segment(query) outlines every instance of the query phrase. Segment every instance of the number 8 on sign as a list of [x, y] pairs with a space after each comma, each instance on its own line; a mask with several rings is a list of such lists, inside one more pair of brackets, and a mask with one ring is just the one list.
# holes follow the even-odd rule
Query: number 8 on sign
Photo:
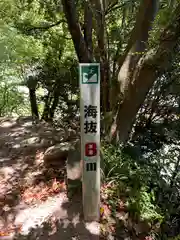
[[97, 147], [96, 143], [86, 143], [85, 148], [85, 156], [90, 157], [98, 155], [97, 154]]

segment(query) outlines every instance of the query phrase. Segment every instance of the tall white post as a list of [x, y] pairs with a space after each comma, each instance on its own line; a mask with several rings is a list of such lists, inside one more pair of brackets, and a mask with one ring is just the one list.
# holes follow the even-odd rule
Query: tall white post
[[98, 221], [100, 216], [100, 63], [85, 63], [79, 65], [80, 97], [80, 103], [81, 125], [81, 158], [83, 162], [83, 178], [82, 182], [83, 188], [83, 205], [84, 217], [85, 221]]

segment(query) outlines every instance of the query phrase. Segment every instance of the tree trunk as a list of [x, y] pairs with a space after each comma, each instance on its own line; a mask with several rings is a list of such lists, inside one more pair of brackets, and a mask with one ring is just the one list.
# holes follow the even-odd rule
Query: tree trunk
[[73, 0], [62, 0], [63, 9], [67, 20], [69, 30], [72, 37], [73, 42], [77, 56], [78, 56], [79, 62], [84, 63], [92, 62], [92, 60], [87, 47], [86, 44], [86, 43], [82, 34], [82, 31], [78, 20], [76, 12], [75, 1]]
[[[114, 106], [115, 109], [117, 109], [116, 116], [113, 124], [111, 128], [110, 139], [117, 138], [115, 139], [123, 142], [127, 140], [132, 126], [128, 128], [126, 125], [130, 121], [133, 116], [133, 122], [137, 112], [136, 109], [133, 115], [134, 106], [133, 106], [135, 99], [140, 97], [134, 93], [131, 89], [132, 79], [133, 81], [133, 75], [136, 68], [138, 62], [144, 54], [145, 49], [148, 38], [148, 34], [157, 11], [157, 0], [150, 0], [144, 1], [142, 0], [139, 9], [138, 14], [137, 12], [136, 22], [127, 45], [124, 56], [121, 58], [119, 64], [120, 64], [118, 77], [119, 87], [119, 91], [118, 108]], [[129, 108], [126, 110], [132, 112], [128, 114], [127, 119], [123, 121], [125, 108], [122, 112], [122, 116], [120, 112], [121, 112], [123, 101], [125, 106]], [[122, 123], [122, 128], [123, 132], [119, 133], [122, 134], [119, 136], [118, 129]], [[117, 92], [117, 89], [112, 89], [113, 92]], [[133, 110], [128, 110], [133, 108]], [[113, 86], [116, 87], [116, 85]], [[132, 97], [132, 102], [131, 100]]]
[[54, 94], [54, 97], [52, 105], [50, 109], [50, 115], [49, 113], [50, 117], [50, 120], [53, 120], [55, 111], [58, 105], [59, 101], [59, 90], [56, 90]]
[[110, 90], [109, 73], [109, 65], [108, 56], [107, 45], [105, 29], [105, 9], [104, 2], [100, 0], [90, 0], [94, 15], [96, 21], [95, 28], [98, 45], [101, 67], [101, 87], [102, 89], [101, 93], [102, 105], [102, 109], [104, 114], [110, 111], [110, 101], [109, 96], [110, 98], [110, 93], [109, 88]]
[[137, 64], [140, 59], [144, 54], [145, 49], [147, 45], [149, 30], [150, 30], [156, 14], [157, 12], [157, 0], [148, 0], [144, 1], [142, 0], [139, 9], [137, 16], [135, 25], [130, 37], [124, 56], [120, 60], [120, 69], [118, 77], [118, 80], [120, 88], [120, 95], [122, 99], [126, 95], [126, 91], [128, 91], [128, 89], [129, 85], [132, 80], [132, 76]]
[[77, 16], [76, 12], [76, 8], [73, 0], [62, 0], [63, 7], [65, 15], [67, 20], [68, 26], [74, 45], [79, 61], [80, 62], [88, 63], [93, 62], [94, 56], [93, 58], [92, 43], [92, 23], [93, 25], [92, 17], [92, 9], [95, 13], [96, 25], [96, 33], [98, 45], [98, 53], [100, 58], [101, 66], [101, 78], [102, 90], [103, 94], [102, 95], [103, 111], [105, 112], [109, 110], [110, 103], [109, 102], [109, 65], [108, 61], [105, 37], [105, 13], [103, 5], [100, 1], [96, 1], [92, 0], [91, 3], [92, 8], [90, 6], [88, 2], [85, 2], [84, 21], [84, 38], [82, 32]]
[[84, 39], [86, 43], [86, 47], [87, 47], [89, 53], [90, 59], [93, 59], [93, 42], [92, 38], [93, 22], [93, 16], [92, 11], [90, 5], [88, 1], [85, 1], [84, 4]]
[[122, 142], [127, 142], [128, 138], [137, 113], [139, 109], [143, 103], [147, 94], [149, 90], [152, 86], [157, 77], [167, 68], [170, 62], [172, 55], [176, 53], [178, 42], [180, 38], [180, 5], [179, 3], [174, 13], [174, 18], [171, 23], [163, 32], [159, 40], [159, 44], [158, 48], [150, 51], [143, 57], [138, 61], [134, 70], [131, 74], [131, 78], [126, 86], [124, 93], [123, 100], [119, 106], [115, 121], [112, 126], [110, 136], [112, 140], [116, 139], [116, 141], [119, 140]]
[[[127, 46], [124, 56], [119, 60], [119, 71], [118, 80], [119, 86], [118, 101], [115, 107], [117, 109], [115, 120], [111, 128], [110, 139], [118, 139], [123, 142], [127, 141], [130, 132], [137, 113], [140, 107], [143, 103], [146, 95], [160, 72], [168, 65], [170, 58], [179, 37], [179, 5], [174, 14], [173, 24], [166, 28], [160, 39], [158, 46], [150, 52], [145, 53], [150, 29], [158, 8], [158, 0], [142, 0], [139, 9], [135, 25], [129, 40]], [[87, 30], [87, 25], [91, 26], [90, 22], [89, 13], [91, 12], [85, 12], [85, 31], [83, 36], [82, 32], [76, 12], [75, 1], [73, 0], [62, 0], [63, 7], [68, 26], [79, 62], [92, 62], [93, 60], [91, 48], [92, 38], [89, 38], [92, 32], [92, 30], [90, 26]], [[103, 112], [109, 111], [109, 65], [107, 51], [107, 46], [105, 32], [104, 7], [101, 0], [92, 0], [90, 1], [96, 21], [95, 27], [98, 46], [99, 60], [101, 63], [101, 67], [103, 98]], [[94, 52], [97, 51], [95, 47]]]
[[49, 90], [48, 94], [45, 99], [45, 103], [43, 113], [41, 118], [46, 121], [47, 121], [49, 117], [50, 107], [51, 102], [52, 98], [50, 97], [51, 93]]
[[32, 117], [36, 119], [39, 119], [38, 108], [37, 106], [36, 95], [35, 91], [37, 91], [33, 88], [29, 88], [29, 92], [31, 107]]

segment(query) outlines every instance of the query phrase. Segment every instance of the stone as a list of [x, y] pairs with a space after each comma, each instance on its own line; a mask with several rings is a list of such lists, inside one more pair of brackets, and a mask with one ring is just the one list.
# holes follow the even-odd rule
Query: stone
[[149, 232], [151, 228], [151, 224], [147, 221], [141, 221], [137, 223], [135, 223], [133, 227], [135, 231], [137, 236], [141, 234], [145, 233], [145, 235]]
[[[67, 181], [68, 191], [68, 195], [70, 198], [72, 194], [73, 196], [73, 193], [76, 193], [82, 190], [82, 175], [83, 165], [83, 161], [81, 158], [81, 143], [80, 139], [75, 139], [77, 140], [73, 142], [68, 153], [66, 168], [67, 168]], [[101, 180], [103, 180], [103, 171], [104, 167], [103, 160], [103, 154], [102, 150], [100, 150], [100, 154], [101, 164], [100, 163], [101, 169]]]
[[77, 141], [73, 142], [68, 153], [67, 164], [67, 177], [73, 180], [82, 178], [81, 177], [82, 172], [81, 169], [81, 154], [80, 147], [81, 149], [80, 140], [75, 140]]
[[68, 155], [69, 149], [70, 151], [71, 143], [69, 142], [65, 142], [52, 146], [45, 151], [44, 158], [44, 164], [47, 166], [58, 165], [62, 165], [63, 162], [64, 164], [66, 160]]
[[22, 140], [22, 144], [27, 145], [32, 145], [40, 142], [42, 140], [38, 137], [31, 137], [27, 139], [26, 138], [23, 142]]
[[68, 132], [68, 139], [72, 140], [77, 138], [77, 134], [75, 130], [71, 129], [69, 129]]
[[67, 180], [68, 192], [68, 196], [71, 197], [76, 191], [76, 193], [80, 191], [81, 193], [82, 183], [81, 185], [82, 170], [81, 151], [80, 152], [81, 146], [80, 141], [79, 139], [72, 143], [72, 144], [70, 149], [68, 153], [67, 163], [66, 168], [67, 166]]

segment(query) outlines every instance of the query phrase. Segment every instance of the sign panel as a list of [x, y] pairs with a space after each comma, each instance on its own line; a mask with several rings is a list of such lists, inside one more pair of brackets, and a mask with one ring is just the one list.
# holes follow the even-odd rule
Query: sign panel
[[82, 181], [83, 189], [83, 204], [84, 216], [85, 220], [90, 221], [98, 221], [100, 213], [100, 63], [92, 63], [90, 64], [86, 63], [84, 64], [80, 64], [79, 68], [80, 94], [80, 102], [81, 124], [81, 157], [83, 161], [83, 183]]

